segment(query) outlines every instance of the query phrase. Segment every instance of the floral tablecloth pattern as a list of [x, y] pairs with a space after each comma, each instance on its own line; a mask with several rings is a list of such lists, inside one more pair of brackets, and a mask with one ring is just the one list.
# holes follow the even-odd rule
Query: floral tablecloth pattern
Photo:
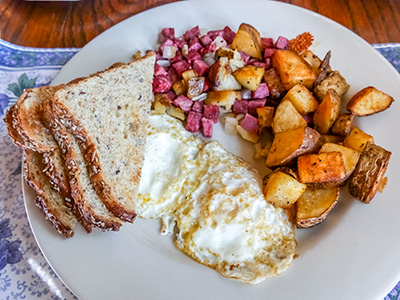
[[[26, 215], [21, 186], [21, 160], [22, 154], [21, 150], [14, 146], [8, 136], [6, 126], [2, 120], [5, 112], [18, 98], [25, 89], [49, 84], [64, 64], [77, 53], [80, 49], [44, 49], [20, 47], [0, 40], [0, 114], [1, 118], [0, 125], [0, 180], [0, 300], [21, 299], [77, 299], [69, 289], [60, 280], [46, 261], [39, 248], [34, 238]], [[393, 64], [400, 73], [400, 44], [382, 44], [373, 46]], [[400, 284], [399, 282], [385, 298], [385, 300], [400, 300]]]

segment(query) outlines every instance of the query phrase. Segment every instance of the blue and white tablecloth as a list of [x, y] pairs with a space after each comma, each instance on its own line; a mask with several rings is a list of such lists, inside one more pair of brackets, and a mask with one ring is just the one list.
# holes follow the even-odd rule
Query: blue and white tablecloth
[[[0, 300], [19, 299], [77, 299], [69, 289], [59, 279], [44, 258], [34, 238], [26, 215], [21, 188], [21, 160], [22, 154], [21, 150], [14, 146], [8, 136], [6, 126], [2, 120], [5, 112], [9, 106], [13, 105], [23, 91], [25, 89], [49, 84], [64, 64], [77, 53], [80, 49], [43, 49], [19, 47], [0, 40], [0, 133], [1, 137], [0, 142]], [[400, 73], [400, 44], [373, 45], [380, 52], [394, 65]], [[400, 282], [386, 297], [385, 300], [400, 300]]]

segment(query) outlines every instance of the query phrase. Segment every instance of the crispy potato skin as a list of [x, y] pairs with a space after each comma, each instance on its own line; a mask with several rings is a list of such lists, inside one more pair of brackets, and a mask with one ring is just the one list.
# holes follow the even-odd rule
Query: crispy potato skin
[[358, 163], [349, 181], [349, 191], [352, 196], [364, 203], [370, 203], [374, 197], [379, 188], [380, 184], [384, 177], [391, 156], [391, 152], [388, 151], [381, 147], [369, 142], [362, 152]]
[[327, 216], [335, 206], [338, 203], [340, 187], [336, 186], [335, 187], [316, 189], [309, 187], [305, 191], [296, 202], [296, 226], [299, 228], [310, 228], [315, 226], [319, 224], [324, 221]]
[[320, 138], [320, 134], [316, 131], [308, 127], [302, 127], [297, 129], [289, 131], [279, 133], [275, 134], [274, 138], [273, 143], [267, 157], [266, 162], [267, 167], [275, 167], [285, 165], [292, 163], [295, 158], [303, 154], [315, 152], [317, 149]]
[[328, 74], [328, 77], [323, 80], [317, 85], [313, 88], [314, 93], [321, 102], [324, 98], [329, 89], [332, 89], [341, 97], [348, 91], [350, 87], [347, 83], [345, 79], [340, 73], [339, 71], [333, 71]]
[[346, 136], [350, 133], [352, 126], [354, 118], [354, 115], [350, 114], [340, 114], [334, 124], [332, 128], [332, 133], [336, 135]]
[[347, 106], [348, 111], [357, 116], [366, 116], [378, 113], [385, 110], [390, 107], [394, 100], [392, 97], [375, 88], [375, 87], [370, 86], [363, 89], [353, 96], [348, 103]]
[[243, 22], [239, 27], [237, 32], [231, 45], [231, 48], [236, 50], [241, 51], [257, 59], [262, 60], [262, 47], [261, 38], [259, 32], [252, 26]]
[[297, 163], [298, 171], [300, 182], [308, 184], [317, 187], [326, 187], [335, 186], [340, 184], [344, 181], [346, 174], [342, 153], [338, 152], [331, 152], [327, 153], [311, 154], [304, 155], [299, 157]]
[[286, 90], [290, 89], [297, 84], [301, 84], [311, 90], [316, 78], [316, 74], [310, 65], [299, 55], [296, 52], [288, 50], [278, 50], [271, 56], [271, 63], [278, 73], [282, 83]]
[[322, 134], [327, 134], [335, 122], [339, 115], [341, 106], [341, 99], [339, 95], [331, 88], [326, 94], [323, 100], [316, 111], [313, 117], [314, 127], [316, 130]]

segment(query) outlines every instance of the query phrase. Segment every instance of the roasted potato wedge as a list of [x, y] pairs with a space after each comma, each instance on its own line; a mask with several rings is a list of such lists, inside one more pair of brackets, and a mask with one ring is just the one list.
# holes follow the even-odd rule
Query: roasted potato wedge
[[310, 228], [319, 224], [324, 221], [327, 216], [330, 212], [335, 206], [339, 198], [339, 193], [340, 189], [337, 185], [336, 187], [314, 189], [309, 187], [305, 191], [296, 202], [296, 226], [299, 228]]
[[309, 50], [305, 50], [301, 55], [302, 58], [311, 66], [315, 73], [317, 73], [321, 64], [321, 59], [315, 54], [311, 51]]
[[213, 90], [219, 91], [230, 90], [241, 90], [241, 85], [237, 82], [235, 78], [231, 73], [227, 57], [222, 57], [216, 62], [212, 65], [209, 71], [208, 76], [209, 80], [213, 83]]
[[369, 141], [373, 143], [374, 141], [373, 137], [364, 132], [360, 129], [354, 126], [353, 126], [348, 136], [344, 139], [343, 144], [344, 146], [355, 150], [361, 152]]
[[289, 131], [279, 133], [275, 134], [274, 139], [266, 160], [266, 165], [269, 167], [275, 167], [289, 164], [297, 157], [304, 154], [313, 152], [317, 149], [320, 138], [320, 134], [316, 131], [308, 127], [302, 127], [297, 129]]
[[188, 70], [182, 73], [182, 77], [186, 85], [188, 85], [188, 82], [190, 79], [198, 77], [198, 76], [195, 70]]
[[274, 107], [266, 106], [265, 106], [261, 108], [257, 108], [258, 119], [259, 121], [259, 125], [261, 129], [266, 127], [270, 127], [272, 124], [274, 117]]
[[354, 115], [350, 114], [339, 114], [339, 115], [334, 124], [332, 128], [332, 133], [336, 135], [346, 136], [350, 133], [352, 126], [354, 118]]
[[302, 127], [306, 127], [307, 123], [304, 119], [289, 100], [283, 100], [278, 106], [275, 113], [272, 124], [272, 129], [275, 134], [281, 132], [293, 130]]
[[292, 206], [303, 193], [307, 187], [305, 184], [301, 183], [291, 176], [283, 172], [279, 171], [276, 171], [268, 176], [268, 180], [263, 189], [266, 201], [271, 204], [277, 207], [284, 208], [288, 208]]
[[315, 99], [313, 95], [305, 86], [298, 84], [293, 87], [289, 90], [284, 98], [285, 101], [285, 99], [290, 100], [299, 113], [303, 115], [307, 115], [308, 114], [316, 111], [319, 105], [319, 102]]
[[246, 23], [242, 23], [239, 27], [237, 32], [231, 45], [231, 48], [236, 50], [241, 51], [257, 59], [262, 60], [262, 46], [260, 34], [254, 27]]
[[173, 82], [172, 88], [176, 95], [178, 96], [182, 95], [186, 95], [187, 91], [187, 86], [184, 81], [185, 80], [177, 80], [174, 84]]
[[321, 140], [322, 144], [329, 143], [342, 143], [345, 137], [344, 136], [334, 135], [321, 135]]
[[156, 93], [154, 96], [154, 101], [152, 105], [153, 106], [152, 109], [158, 114], [162, 114], [166, 112], [167, 108], [168, 107], [172, 105], [170, 100], [166, 94], [160, 93]]
[[322, 101], [324, 98], [329, 89], [332, 89], [341, 97], [347, 92], [350, 86], [347, 83], [344, 77], [342, 76], [341, 75], [339, 71], [333, 71], [328, 74], [328, 77], [323, 80], [317, 85], [314, 87], [313, 91], [319, 101]]
[[242, 86], [251, 90], [252, 91], [256, 91], [261, 82], [262, 79], [264, 75], [265, 69], [266, 68], [256, 67], [251, 65], [247, 65], [235, 71], [233, 74], [235, 78], [240, 84]]
[[351, 175], [354, 170], [356, 166], [360, 156], [360, 152], [354, 150], [350, 148], [332, 143], [325, 143], [321, 148], [319, 152], [322, 153], [327, 152], [338, 152], [342, 153], [343, 160], [346, 173], [345, 178], [346, 179]]
[[286, 90], [290, 89], [294, 86], [298, 84], [302, 84], [309, 89], [311, 89], [313, 85], [316, 78], [316, 75], [311, 66], [299, 55], [296, 52], [288, 50], [278, 50], [271, 56], [271, 62], [272, 66], [276, 69], [282, 83]]
[[314, 128], [322, 134], [327, 134], [332, 126], [335, 122], [339, 115], [341, 106], [341, 99], [339, 95], [331, 88], [325, 95], [324, 99], [320, 104], [313, 116]]
[[268, 87], [270, 94], [273, 99], [280, 99], [285, 95], [286, 91], [285, 87], [284, 87], [278, 74], [274, 68], [265, 71], [264, 76], [264, 80], [266, 83]]
[[349, 180], [349, 191], [352, 196], [364, 203], [370, 203], [374, 197], [380, 186], [387, 168], [392, 153], [386, 150], [381, 147], [369, 142], [365, 147], [361, 154], [359, 161], [352, 175]]
[[215, 105], [222, 106], [229, 110], [235, 101], [236, 100], [241, 100], [241, 94], [239, 91], [227, 90], [225, 91], [210, 91], [207, 93], [207, 97], [204, 101], [204, 104], [209, 105]]
[[343, 158], [342, 153], [338, 152], [328, 152], [330, 153], [308, 154], [298, 157], [297, 164], [298, 171], [300, 182], [305, 183], [311, 185], [315, 187], [324, 187], [335, 186], [343, 183], [346, 178], [346, 171]]
[[375, 87], [370, 86], [363, 89], [354, 95], [350, 100], [347, 105], [347, 109], [353, 114], [357, 116], [366, 116], [381, 112], [385, 110], [390, 107], [390, 106], [394, 100], [392, 97], [375, 88]]

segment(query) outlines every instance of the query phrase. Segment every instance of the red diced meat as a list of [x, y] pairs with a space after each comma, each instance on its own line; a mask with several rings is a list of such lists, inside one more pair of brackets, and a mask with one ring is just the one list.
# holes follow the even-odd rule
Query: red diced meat
[[171, 40], [170, 39], [166, 39], [159, 47], [160, 54], [161, 53], [163, 53], [165, 45], [166, 46], [173, 46], [177, 48], [178, 49], [177, 45]]
[[174, 41], [176, 45], [177, 45], [179, 49], [181, 49], [185, 46], [183, 45], [187, 45], [187, 42], [182, 38], [184, 37], [179, 37], [174, 40]]
[[249, 101], [245, 100], [236, 100], [233, 105], [232, 109], [233, 113], [238, 114], [247, 114], [248, 112], [248, 105]]
[[257, 118], [249, 114], [246, 114], [244, 118], [241, 122], [240, 125], [246, 130], [253, 133], [257, 134], [259, 129], [259, 123]]
[[199, 26], [195, 26], [197, 27], [194, 27], [185, 32], [185, 34], [183, 36], [185, 40], [189, 40], [195, 37], [198, 37], [200, 35], [200, 31]]
[[267, 64], [263, 62], [256, 61], [252, 61], [250, 64], [256, 67], [262, 68], [266, 68]]
[[154, 77], [153, 82], [153, 89], [154, 93], [160, 93], [167, 92], [171, 89], [172, 85], [171, 81], [170, 80], [167, 76], [163, 75], [159, 76]]
[[203, 117], [211, 120], [215, 123], [219, 122], [218, 121], [219, 113], [219, 107], [216, 105], [204, 105], [203, 110]]
[[266, 64], [265, 68], [268, 69], [271, 67], [271, 58], [269, 57], [267, 57], [263, 60], [265, 60], [265, 64]]
[[279, 36], [275, 44], [275, 48], [280, 49], [287, 49], [288, 44], [289, 40], [286, 38], [282, 36]]
[[177, 51], [174, 58], [171, 59], [170, 62], [172, 64], [182, 61], [183, 59], [182, 55], [180, 51]]
[[273, 48], [268, 48], [264, 50], [264, 58], [270, 58], [272, 55], [277, 49]]
[[196, 112], [201, 113], [203, 112], [203, 107], [204, 105], [202, 101], [194, 101], [192, 108], [192, 110]]
[[185, 112], [189, 112], [191, 109], [193, 105], [193, 101], [185, 96], [184, 95], [180, 95], [182, 96], [179, 96], [173, 101], [174, 105], [180, 108]]
[[250, 59], [250, 56], [243, 52], [240, 52], [241, 58], [244, 62], [246, 65]]
[[157, 63], [155, 63], [155, 65], [154, 76], [158, 76], [163, 75], [167, 76], [168, 74], [164, 67], [161, 66]]
[[193, 61], [200, 60], [202, 59], [202, 56], [195, 50], [190, 50], [187, 56], [186, 55], [186, 59], [190, 65]]
[[210, 31], [206, 34], [213, 40], [218, 36], [223, 37], [224, 35], [224, 31], [222, 30], [213, 30], [215, 31]]
[[217, 47], [218, 46], [214, 43], [210, 43], [210, 44], [203, 48], [199, 50], [199, 53], [203, 56], [208, 53], [211, 53], [216, 51]]
[[207, 35], [203, 35], [205, 36], [200, 37], [200, 40], [203, 45], [204, 46], [205, 46], [209, 45], [212, 41], [211, 37]]
[[169, 68], [168, 72], [168, 76], [170, 80], [172, 83], [172, 84], [179, 80], [180, 78], [176, 72], [174, 68]]
[[200, 123], [202, 116], [202, 114], [194, 111], [190, 111], [187, 118], [187, 123], [185, 129], [190, 132], [194, 133], [199, 131], [200, 127]]
[[189, 51], [191, 50], [195, 50], [197, 51], [203, 47], [200, 43], [198, 38], [193, 38], [189, 41], [188, 45], [188, 49]]
[[262, 99], [258, 100], [255, 100], [249, 101], [248, 108], [248, 112], [252, 115], [257, 116], [257, 108], [261, 108], [265, 106], [266, 100], [267, 99]]
[[[154, 52], [156, 56], [156, 61], [160, 60], [164, 60], [164, 57], [161, 55], [163, 54], [158, 51], [154, 51]], [[146, 54], [148, 54], [149, 51], [152, 51], [150, 50], [149, 50], [145, 52], [147, 53]]]
[[236, 34], [235, 32], [230, 29], [230, 27], [226, 26], [223, 30], [223, 35], [224, 39], [229, 43], [227, 44], [231, 44], [232, 43], [234, 38]]
[[174, 28], [163, 28], [161, 32], [160, 39], [160, 43], [164, 43], [163, 42], [168, 39], [173, 40], [175, 39], [175, 35]]
[[176, 98], [176, 94], [172, 91], [168, 91], [168, 92], [164, 94], [167, 96], [170, 101], [172, 101]]
[[207, 92], [208, 91], [213, 87], [213, 83], [207, 78], [206, 77], [204, 83], [203, 88], [203, 92]]
[[199, 59], [200, 60], [194, 60], [193, 63], [193, 68], [200, 77], [204, 75], [209, 69], [208, 65], [203, 61]]
[[204, 117], [201, 120], [201, 124], [203, 136], [208, 138], [212, 137], [213, 131], [213, 126], [214, 122], [211, 120]]
[[172, 66], [175, 70], [178, 76], [181, 77], [183, 72], [184, 72], [190, 69], [190, 66], [188, 62], [182, 60], [182, 61], [177, 62], [172, 65]]
[[256, 99], [267, 98], [265, 97], [269, 96], [269, 91], [268, 87], [266, 83], [262, 83], [258, 86], [257, 90], [251, 93], [251, 98]]
[[271, 38], [261, 38], [262, 48], [262, 49], [271, 48], [273, 47], [273, 39]]

